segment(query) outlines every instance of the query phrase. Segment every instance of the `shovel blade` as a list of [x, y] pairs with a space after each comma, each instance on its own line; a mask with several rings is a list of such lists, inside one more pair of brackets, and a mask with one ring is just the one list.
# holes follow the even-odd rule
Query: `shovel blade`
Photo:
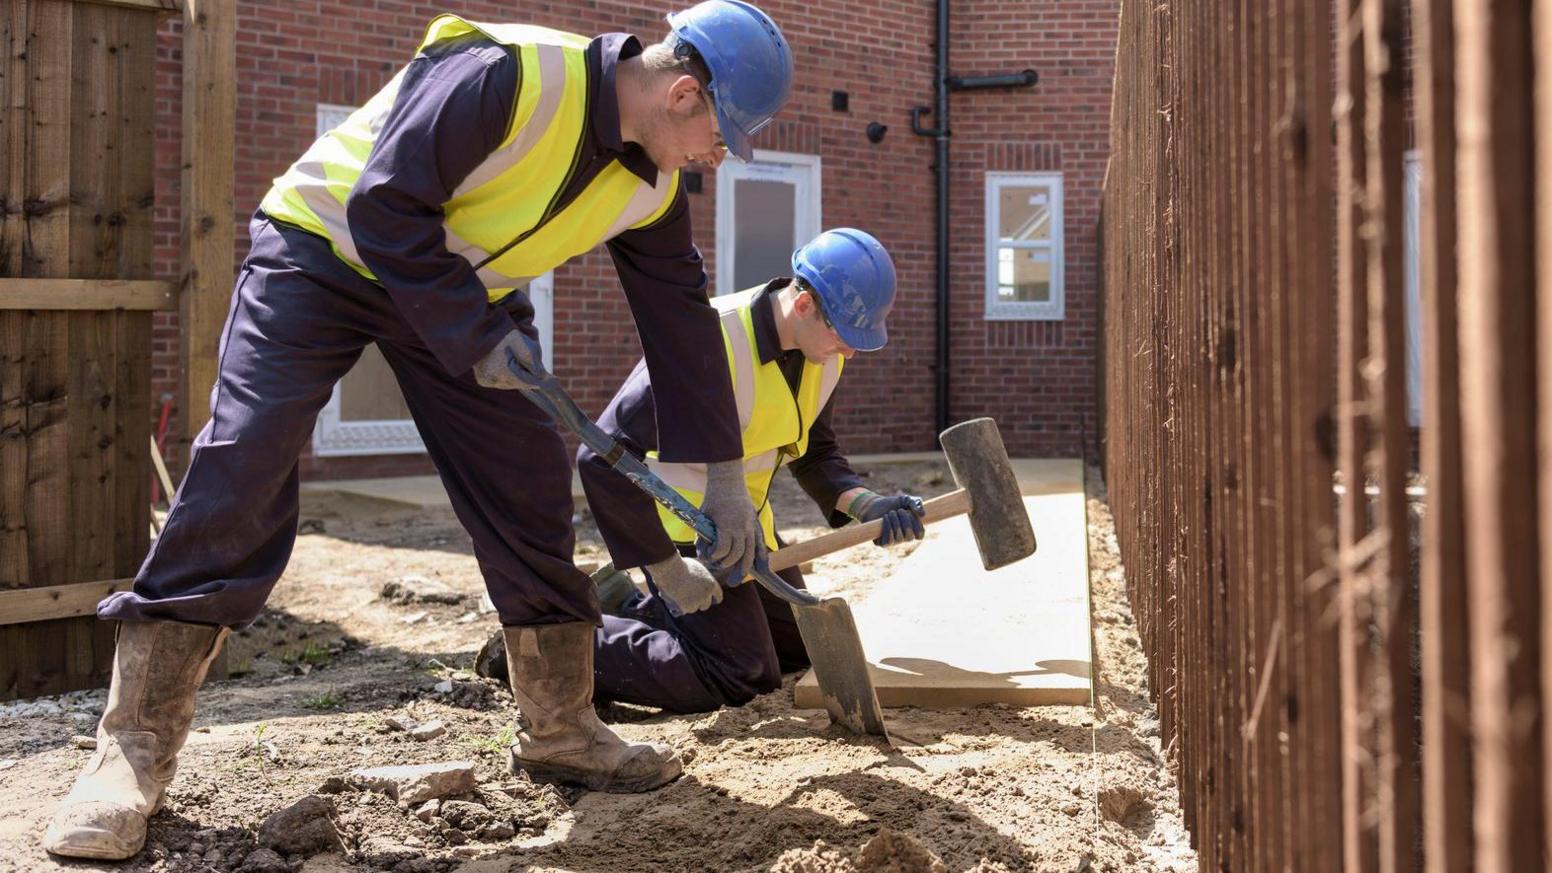
[[846, 602], [840, 598], [827, 598], [812, 606], [793, 606], [796, 621], [808, 652], [824, 704], [833, 722], [859, 734], [870, 734], [888, 739], [880, 706], [852, 614]]

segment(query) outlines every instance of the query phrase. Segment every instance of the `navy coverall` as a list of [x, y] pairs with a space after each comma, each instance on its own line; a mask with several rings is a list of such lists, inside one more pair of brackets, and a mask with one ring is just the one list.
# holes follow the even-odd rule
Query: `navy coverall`
[[[682, 712], [710, 711], [722, 705], [740, 705], [779, 686], [782, 673], [806, 668], [809, 661], [789, 605], [752, 582], [725, 591], [723, 601], [705, 610], [675, 618], [659, 596], [632, 595], [618, 617], [606, 615], [596, 636], [595, 687], [598, 696]], [[677, 548], [663, 528], [653, 500], [584, 445], [578, 453], [578, 468], [590, 507], [617, 569], [640, 567], [670, 557]], [[831, 404], [827, 403], [810, 427], [806, 453], [786, 465], [834, 528], [851, 520], [834, 508], [841, 493], [863, 484], [839, 450], [830, 424]], [[655, 393], [645, 362], [639, 363], [597, 422], [637, 458], [658, 447], [659, 426], [674, 424], [659, 408], [670, 388]], [[802, 375], [804, 356], [799, 350], [782, 350], [776, 327], [772, 294], [791, 280], [777, 279], [754, 298], [752, 316], [759, 363], [777, 362], [794, 392]], [[778, 574], [795, 587], [804, 588], [801, 572], [795, 566]]]
[[[478, 386], [471, 367], [515, 327], [534, 338], [533, 307], [522, 291], [493, 306], [470, 263], [446, 250], [442, 208], [458, 185], [503, 140], [514, 106], [519, 66], [505, 46], [473, 37], [413, 59], [346, 208], [360, 258], [381, 281], [368, 281], [336, 257], [324, 239], [256, 213], [250, 228], [253, 246], [237, 277], [211, 400], [211, 420], [195, 440], [188, 472], [131, 591], [113, 594], [98, 606], [99, 617], [123, 620], [167, 619], [239, 627], [255, 619], [290, 557], [298, 522], [298, 458], [335, 383], [348, 372], [367, 343], [376, 343], [392, 370], [472, 545], [499, 619], [508, 626], [600, 620], [598, 600], [590, 579], [573, 565], [574, 538], [567, 452], [555, 424], [520, 392]], [[615, 237], [608, 245], [652, 371], [675, 386], [662, 445], [680, 461], [714, 462], [741, 458], [740, 437], [717, 315], [706, 301], [706, 279], [682, 192], [662, 221]], [[589, 111], [575, 177], [562, 196], [568, 201], [614, 160], [651, 182], [658, 171], [639, 145], [622, 143], [614, 76], [619, 60], [641, 53], [641, 43], [627, 34], [606, 34], [587, 47]]]

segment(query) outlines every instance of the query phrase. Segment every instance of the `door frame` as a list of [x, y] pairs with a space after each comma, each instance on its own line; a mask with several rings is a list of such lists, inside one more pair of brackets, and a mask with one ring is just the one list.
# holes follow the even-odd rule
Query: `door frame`
[[734, 182], [739, 179], [781, 178], [785, 181], [789, 176], [787, 172], [775, 173], [759, 164], [778, 164], [798, 171], [795, 195], [794, 224], [794, 245], [801, 245], [816, 236], [822, 229], [822, 161], [819, 155], [763, 150], [755, 150], [751, 164], [745, 164], [734, 158], [726, 159], [717, 170], [716, 230], [716, 274], [715, 291], [717, 295], [735, 293], [743, 289], [735, 287], [734, 223], [735, 209]]

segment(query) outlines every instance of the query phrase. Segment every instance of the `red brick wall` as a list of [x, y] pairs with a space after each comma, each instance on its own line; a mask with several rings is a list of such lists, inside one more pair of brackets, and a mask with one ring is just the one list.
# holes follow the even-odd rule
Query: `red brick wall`
[[[1096, 305], [1095, 224], [1105, 157], [1116, 14], [1113, 3], [1079, 0], [1034, 5], [1020, 0], [956, 0], [950, 47], [953, 73], [971, 75], [1037, 68], [1042, 79], [1034, 90], [956, 93], [952, 99], [951, 418], [995, 415], [1011, 450], [1020, 454], [1077, 454], [1094, 441]], [[780, 23], [799, 56], [793, 101], [757, 142], [760, 147], [822, 156], [823, 225], [855, 225], [875, 233], [893, 253], [902, 282], [888, 349], [860, 357], [840, 387], [837, 425], [850, 452], [925, 450], [933, 447], [934, 333], [934, 261], [932, 141], [911, 135], [909, 109], [932, 102], [934, 8], [927, 0], [843, 0], [827, 4], [772, 0], [765, 7]], [[384, 0], [247, 0], [239, 5], [236, 192], [239, 259], [247, 245], [246, 220], [270, 183], [313, 140], [317, 103], [359, 105], [411, 54], [428, 19], [451, 10], [479, 20], [519, 19], [585, 33], [627, 29], [651, 40], [662, 35], [661, 15], [675, 4], [508, 2], [437, 3]], [[1065, 177], [1066, 319], [1059, 323], [983, 321], [984, 172], [1004, 169], [1061, 170]], [[607, 255], [596, 252], [556, 271], [554, 364], [586, 410], [599, 412], [640, 352]], [[163, 27], [159, 98], [158, 265], [163, 275], [176, 276], [180, 106], [177, 24]], [[307, 456], [303, 472], [328, 477], [423, 471], [425, 460], [401, 457], [318, 459]], [[177, 318], [164, 313], [157, 322], [154, 397], [177, 392]], [[697, 237], [711, 270], [715, 271], [715, 173], [691, 199]], [[888, 135], [876, 146], [863, 136], [870, 120], [889, 125]], [[849, 112], [831, 111], [831, 91], [849, 91]]]

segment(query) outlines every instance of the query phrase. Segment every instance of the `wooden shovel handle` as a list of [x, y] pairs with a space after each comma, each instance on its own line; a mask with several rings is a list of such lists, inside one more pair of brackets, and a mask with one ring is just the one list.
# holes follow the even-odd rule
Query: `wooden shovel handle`
[[[780, 571], [851, 546], [877, 539], [882, 530], [883, 520], [879, 519], [871, 522], [845, 527], [809, 540], [780, 548], [769, 556], [769, 566], [772, 571]], [[966, 513], [971, 509], [970, 497], [966, 489], [959, 489], [947, 494], [925, 501], [923, 521], [929, 524]]]

